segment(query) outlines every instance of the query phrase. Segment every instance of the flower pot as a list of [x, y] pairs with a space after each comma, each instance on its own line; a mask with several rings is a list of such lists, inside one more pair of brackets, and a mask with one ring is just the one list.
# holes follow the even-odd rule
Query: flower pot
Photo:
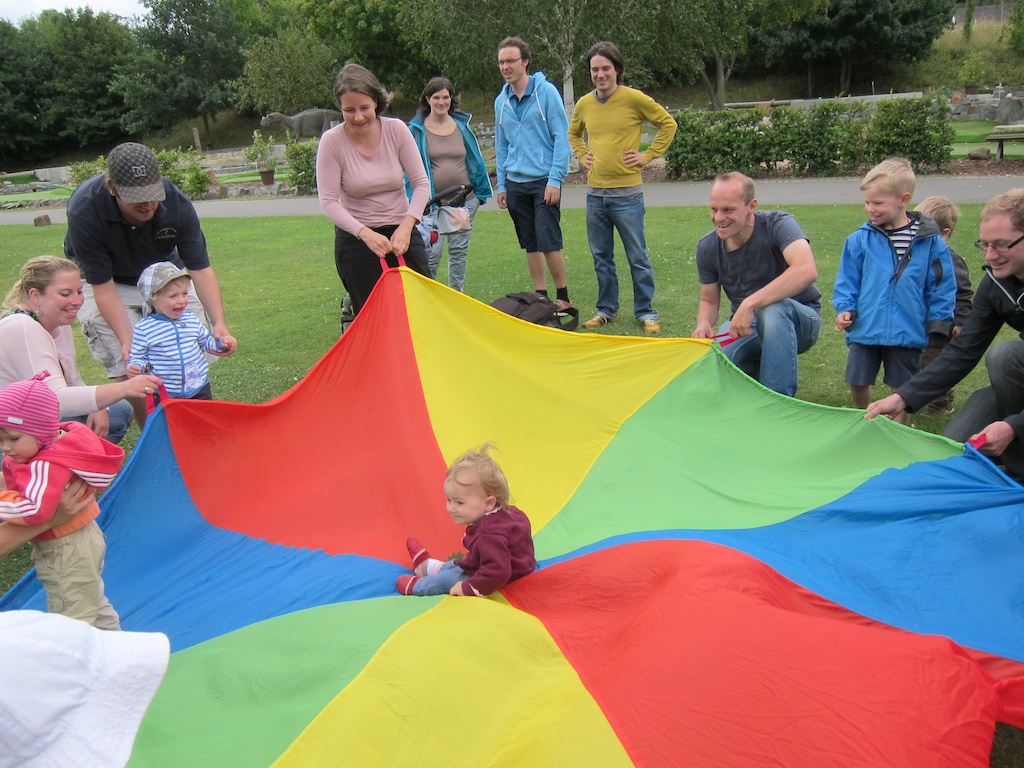
[[262, 184], [266, 186], [270, 186], [274, 184], [275, 174], [275, 169], [260, 169], [259, 172]]

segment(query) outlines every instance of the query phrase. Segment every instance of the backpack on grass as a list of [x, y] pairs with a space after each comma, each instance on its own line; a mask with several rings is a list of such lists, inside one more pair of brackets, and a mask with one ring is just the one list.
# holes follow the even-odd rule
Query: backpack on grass
[[493, 301], [491, 306], [505, 313], [532, 323], [571, 331], [576, 329], [578, 325], [578, 310], [571, 306], [560, 312], [555, 303], [545, 296], [537, 292], [529, 291], [517, 293], [508, 294]]

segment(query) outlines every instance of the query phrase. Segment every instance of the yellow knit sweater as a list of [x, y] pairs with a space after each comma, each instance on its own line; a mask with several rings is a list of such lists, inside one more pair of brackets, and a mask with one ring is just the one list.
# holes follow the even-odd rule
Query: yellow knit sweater
[[628, 168], [622, 157], [628, 149], [639, 149], [644, 121], [656, 126], [657, 133], [652, 144], [643, 154], [645, 164], [662, 155], [670, 145], [677, 127], [674, 118], [660, 105], [644, 93], [626, 86], [619, 86], [606, 102], [600, 103], [593, 90], [578, 100], [569, 127], [569, 140], [573, 151], [583, 164], [589, 151], [594, 157], [588, 180], [590, 186], [600, 188], [615, 188], [639, 185], [642, 181], [640, 168]]

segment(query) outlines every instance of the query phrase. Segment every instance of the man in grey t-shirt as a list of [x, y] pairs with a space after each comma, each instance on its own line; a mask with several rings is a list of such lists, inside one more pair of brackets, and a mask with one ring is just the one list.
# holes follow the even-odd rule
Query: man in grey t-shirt
[[797, 356], [816, 344], [820, 330], [820, 293], [815, 284], [817, 272], [809, 241], [792, 216], [780, 211], [758, 212], [753, 180], [734, 171], [717, 177], [712, 186], [710, 200], [711, 218], [715, 228], [697, 243], [697, 263], [701, 292], [694, 338], [713, 338], [719, 317], [722, 290], [731, 303], [731, 317], [717, 331], [730, 334], [723, 342], [723, 351], [736, 366], [771, 390], [794, 397], [798, 383]]

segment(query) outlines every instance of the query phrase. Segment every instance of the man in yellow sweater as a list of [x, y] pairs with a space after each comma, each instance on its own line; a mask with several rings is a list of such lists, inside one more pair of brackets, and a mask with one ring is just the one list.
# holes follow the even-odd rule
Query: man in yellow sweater
[[[647, 335], [661, 331], [658, 313], [653, 308], [654, 278], [647, 251], [644, 229], [645, 210], [641, 172], [642, 167], [663, 154], [671, 144], [677, 126], [673, 117], [650, 97], [621, 83], [624, 67], [622, 54], [613, 42], [603, 41], [593, 45], [587, 56], [595, 89], [577, 101], [569, 128], [569, 139], [572, 149], [588, 172], [587, 225], [589, 246], [592, 252], [598, 281], [597, 315], [582, 325], [587, 328], [598, 328], [617, 319], [619, 307], [619, 289], [614, 257], [614, 230], [618, 231], [626, 252], [633, 282], [634, 314]], [[653, 143], [644, 153], [639, 151], [642, 128], [647, 121], [658, 129]]]

